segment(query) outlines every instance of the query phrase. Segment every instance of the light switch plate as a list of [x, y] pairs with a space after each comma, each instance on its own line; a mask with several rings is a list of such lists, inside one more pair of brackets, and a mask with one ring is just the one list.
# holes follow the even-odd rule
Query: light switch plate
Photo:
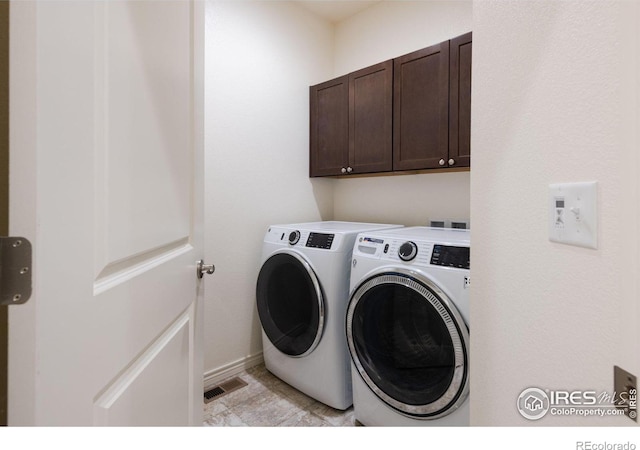
[[552, 241], [572, 245], [595, 249], [597, 248], [597, 181], [591, 182], [561, 183], [549, 185], [549, 238]]

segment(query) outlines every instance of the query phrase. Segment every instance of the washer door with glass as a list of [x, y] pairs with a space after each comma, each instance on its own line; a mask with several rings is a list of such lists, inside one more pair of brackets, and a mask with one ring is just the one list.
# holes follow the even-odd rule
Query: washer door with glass
[[432, 419], [446, 415], [458, 408], [468, 395], [468, 329], [460, 314], [446, 294], [428, 279], [418, 278], [414, 273], [382, 272], [370, 278], [359, 285], [352, 294], [347, 313], [347, 338], [351, 356], [359, 374], [371, 390], [384, 402], [404, 415], [419, 419]]
[[258, 277], [256, 293], [258, 313], [264, 332], [275, 347], [285, 354], [295, 357], [305, 356], [314, 350], [321, 338], [324, 321], [324, 302], [321, 287], [314, 272], [308, 263], [299, 255], [293, 252], [281, 252], [272, 256], [263, 264]]

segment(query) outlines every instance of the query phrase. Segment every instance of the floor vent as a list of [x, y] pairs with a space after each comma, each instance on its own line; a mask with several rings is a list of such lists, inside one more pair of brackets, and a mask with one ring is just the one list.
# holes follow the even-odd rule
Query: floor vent
[[248, 385], [240, 377], [235, 377], [231, 379], [211, 388], [204, 393], [204, 399], [205, 403], [208, 403], [227, 394]]

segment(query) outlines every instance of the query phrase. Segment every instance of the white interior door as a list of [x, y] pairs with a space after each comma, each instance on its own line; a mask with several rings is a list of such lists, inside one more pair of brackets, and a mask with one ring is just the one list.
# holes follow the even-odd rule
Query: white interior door
[[9, 425], [202, 425], [202, 280], [196, 279], [196, 261], [202, 257], [203, 131], [203, 2], [186, 1], [15, 1], [11, 2], [10, 164], [10, 235], [27, 237], [33, 244], [33, 296], [27, 304], [10, 307], [9, 365]]

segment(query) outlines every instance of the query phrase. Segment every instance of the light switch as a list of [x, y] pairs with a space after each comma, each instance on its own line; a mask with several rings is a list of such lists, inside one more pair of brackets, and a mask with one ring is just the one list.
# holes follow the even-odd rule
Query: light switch
[[555, 242], [597, 249], [597, 182], [593, 182], [586, 182], [551, 184], [549, 188], [549, 239]]

